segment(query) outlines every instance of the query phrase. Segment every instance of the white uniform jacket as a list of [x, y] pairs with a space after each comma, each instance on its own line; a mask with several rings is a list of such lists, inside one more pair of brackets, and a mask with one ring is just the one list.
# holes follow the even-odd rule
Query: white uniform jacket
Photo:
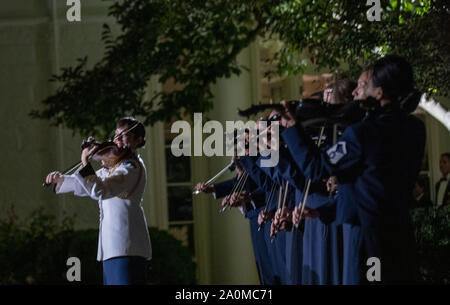
[[101, 261], [120, 256], [138, 256], [150, 259], [152, 254], [151, 243], [142, 204], [142, 199], [146, 182], [146, 169], [142, 160], [139, 156], [137, 160], [124, 160], [111, 172], [103, 168], [96, 173], [89, 164], [79, 169], [73, 175], [65, 175], [63, 183], [55, 188], [56, 194], [72, 192], [77, 196], [88, 196], [98, 201], [100, 210], [100, 222], [97, 260]]

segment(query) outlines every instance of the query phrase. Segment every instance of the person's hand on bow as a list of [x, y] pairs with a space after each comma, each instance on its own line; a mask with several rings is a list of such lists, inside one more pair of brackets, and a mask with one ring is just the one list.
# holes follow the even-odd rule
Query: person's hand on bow
[[284, 107], [284, 111], [281, 111], [281, 115], [282, 117], [280, 123], [281, 126], [288, 128], [295, 125], [296, 123], [295, 114], [295, 110], [292, 105], [289, 104], [284, 100], [280, 102]]
[[54, 171], [54, 172], [49, 173], [46, 178], [46, 184], [55, 184], [59, 185], [63, 183], [64, 179], [63, 175], [58, 171]]
[[291, 231], [292, 229], [293, 224], [292, 221], [292, 210], [286, 207], [280, 210], [282, 211], [279, 213], [278, 226], [279, 230], [287, 231]]
[[258, 215], [258, 223], [261, 227], [261, 224], [266, 222], [272, 220], [274, 216], [274, 213], [271, 211], [262, 210]]
[[194, 188], [194, 190], [199, 191], [206, 193], [210, 193], [214, 192], [214, 186], [212, 185], [205, 185], [205, 182], [199, 182]]
[[[89, 145], [84, 148], [83, 148], [81, 156], [81, 161], [84, 167], [85, 166], [86, 166], [89, 160], [89, 158], [92, 154], [97, 148], [97, 145], [95, 144], [91, 144], [93, 145]], [[95, 139], [91, 136], [86, 140], [88, 141], [83, 141], [83, 144], [91, 142], [94, 143], [95, 141]]]
[[[320, 216], [319, 212], [316, 210], [305, 206], [303, 211], [302, 215], [301, 215], [303, 219], [306, 218], [316, 218]], [[293, 224], [298, 224], [300, 220], [301, 208], [300, 206], [296, 206], [294, 209], [294, 211], [292, 213], [292, 220]]]

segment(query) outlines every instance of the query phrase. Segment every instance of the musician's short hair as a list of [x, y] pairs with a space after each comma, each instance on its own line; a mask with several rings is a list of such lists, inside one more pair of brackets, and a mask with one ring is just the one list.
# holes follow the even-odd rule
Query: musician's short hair
[[146, 134], [144, 125], [139, 121], [135, 118], [131, 116], [121, 118], [118, 122], [117, 121], [116, 128], [120, 128], [124, 127], [133, 128], [129, 131], [137, 138], [142, 137], [143, 141], [139, 144], [138, 148], [144, 146], [146, 142], [145, 136]]

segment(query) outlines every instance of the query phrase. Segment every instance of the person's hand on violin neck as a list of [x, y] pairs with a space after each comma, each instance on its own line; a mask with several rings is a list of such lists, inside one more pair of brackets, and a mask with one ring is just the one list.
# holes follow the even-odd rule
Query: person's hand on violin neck
[[236, 144], [236, 151], [235, 151], [237, 159], [239, 159], [240, 156], [245, 156], [249, 155], [248, 144], [247, 135], [245, 139], [241, 138], [240, 140], [239, 138]]
[[92, 145], [88, 147], [87, 147], [82, 150], [81, 159], [81, 161], [84, 167], [85, 166], [88, 164], [89, 160], [89, 158], [96, 149], [97, 148], [96, 145]]
[[295, 110], [291, 107], [293, 106], [289, 104], [284, 100], [280, 102], [284, 107], [284, 111], [280, 111], [282, 112], [280, 113], [282, 117], [280, 123], [281, 126], [288, 128], [294, 126], [296, 123], [295, 114]]
[[263, 132], [264, 136], [260, 137], [258, 143], [258, 147], [259, 151], [263, 151], [267, 148], [273, 151], [278, 151], [280, 146], [280, 137], [278, 133], [272, 133], [272, 125], [269, 125]]

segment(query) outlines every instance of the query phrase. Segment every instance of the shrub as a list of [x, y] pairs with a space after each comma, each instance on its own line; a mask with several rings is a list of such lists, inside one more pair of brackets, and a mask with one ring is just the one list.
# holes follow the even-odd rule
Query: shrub
[[[0, 219], [0, 284], [69, 284], [66, 278], [66, 273], [69, 267], [65, 265], [68, 258], [74, 256], [79, 258], [81, 262], [81, 284], [102, 284], [101, 264], [96, 261], [98, 236], [98, 229], [93, 229], [76, 231], [73, 229], [74, 219], [65, 217], [59, 224], [54, 216], [44, 214], [43, 209], [33, 212], [28, 222], [19, 222], [12, 211], [7, 219]], [[417, 208], [412, 211], [412, 215], [418, 252], [418, 262], [422, 283], [433, 284], [450, 284], [450, 217], [450, 205], [439, 208], [432, 207], [426, 208]], [[153, 257], [146, 269], [148, 284], [195, 284], [195, 266], [188, 248], [184, 246], [167, 232], [153, 228], [149, 228], [153, 252]]]
[[412, 211], [412, 217], [415, 228], [415, 235], [418, 253], [418, 262], [421, 279], [424, 283], [435, 284], [450, 284], [450, 205], [438, 208], [434, 207], [422, 208], [417, 208]]
[[[9, 213], [9, 218], [0, 220], [0, 284], [69, 284], [66, 278], [66, 273], [69, 268], [66, 264], [68, 258], [73, 256], [79, 258], [81, 262], [81, 282], [72, 282], [76, 284], [102, 284], [102, 273], [101, 264], [96, 261], [97, 254], [98, 230], [94, 229], [76, 231], [73, 229], [74, 219], [65, 217], [59, 224], [54, 216], [46, 215], [41, 208], [33, 213], [27, 222], [19, 222], [13, 212]], [[165, 231], [161, 231], [155, 228], [149, 228], [153, 251], [153, 258], [150, 262], [146, 271], [149, 284], [195, 284], [195, 266], [188, 248], [181, 245], [181, 243]]]

